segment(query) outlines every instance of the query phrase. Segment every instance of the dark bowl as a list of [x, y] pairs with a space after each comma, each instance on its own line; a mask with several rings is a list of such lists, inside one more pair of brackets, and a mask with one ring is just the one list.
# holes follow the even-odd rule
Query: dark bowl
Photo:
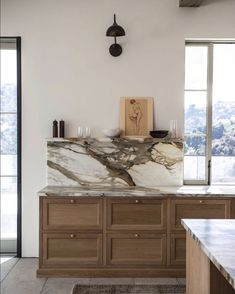
[[150, 131], [150, 135], [154, 138], [163, 138], [167, 136], [168, 135], [168, 131], [166, 130], [157, 130], [155, 131]]

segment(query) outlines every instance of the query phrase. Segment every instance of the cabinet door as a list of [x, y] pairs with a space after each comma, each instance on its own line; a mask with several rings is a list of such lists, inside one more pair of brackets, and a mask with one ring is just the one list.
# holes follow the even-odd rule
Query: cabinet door
[[50, 233], [46, 234], [46, 232], [43, 236], [43, 265], [48, 265], [70, 267], [79, 266], [98, 265], [102, 264], [102, 235], [100, 234], [75, 233], [73, 234], [62, 233], [54, 234]]
[[210, 199], [205, 200], [205, 199], [183, 199], [171, 200], [171, 209], [170, 213], [171, 221], [171, 230], [184, 230], [181, 224], [181, 219], [185, 218], [194, 219], [222, 219], [230, 217], [230, 200]]
[[162, 234], [128, 233], [124, 234], [107, 234], [107, 264], [112, 265], [143, 265], [147, 266], [156, 265], [162, 265], [166, 264], [166, 235]]
[[170, 263], [173, 265], [185, 265], [186, 263], [186, 234], [184, 233], [180, 234], [171, 234], [170, 243]]
[[48, 198], [43, 199], [43, 208], [42, 206], [43, 214], [43, 230], [65, 230], [69, 229], [76, 230], [98, 230], [102, 229], [102, 199], [92, 198], [73, 198], [67, 197], [65, 198], [52, 198], [54, 199]]
[[119, 198], [109, 198], [107, 201], [107, 229], [110, 230], [164, 230], [166, 227], [166, 200], [160, 199], [152, 199], [136, 198], [132, 197], [127, 199]]

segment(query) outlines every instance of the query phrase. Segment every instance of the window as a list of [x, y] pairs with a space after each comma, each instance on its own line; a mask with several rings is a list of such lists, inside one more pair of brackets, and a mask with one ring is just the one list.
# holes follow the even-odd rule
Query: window
[[231, 43], [187, 43], [185, 53], [185, 138], [184, 177], [185, 183], [198, 184], [205, 184], [209, 183], [216, 184], [234, 184], [235, 180], [235, 87], [234, 83], [235, 69], [235, 44]]
[[[17, 253], [17, 249], [20, 250], [18, 232], [21, 225], [20, 220], [20, 192], [21, 174], [20, 151], [20, 130], [21, 126], [20, 119], [20, 85], [19, 54], [20, 38], [0, 38], [1, 77], [0, 86], [0, 143], [1, 149], [0, 158], [1, 167], [0, 172], [1, 194], [1, 253], [10, 253], [15, 254]], [[18, 250], [18, 256], [21, 254]]]

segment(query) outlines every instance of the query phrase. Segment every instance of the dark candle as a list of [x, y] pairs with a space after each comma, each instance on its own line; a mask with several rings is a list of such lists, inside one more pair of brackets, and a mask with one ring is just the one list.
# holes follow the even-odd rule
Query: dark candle
[[65, 136], [65, 122], [62, 120], [60, 120], [59, 125], [59, 137], [64, 138]]
[[53, 123], [53, 137], [58, 137], [58, 124], [57, 120], [54, 120]]

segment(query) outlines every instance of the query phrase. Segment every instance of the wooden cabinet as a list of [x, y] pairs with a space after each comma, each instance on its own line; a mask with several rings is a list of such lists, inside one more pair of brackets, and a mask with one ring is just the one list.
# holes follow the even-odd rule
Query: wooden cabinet
[[61, 266], [72, 267], [77, 266], [81, 266], [98, 265], [102, 264], [102, 234], [80, 233], [66, 234], [68, 233], [43, 233], [43, 265]]
[[40, 239], [39, 268], [37, 272], [38, 277], [67, 276], [88, 276], [113, 277], [117, 276], [142, 277], [183, 277], [185, 273], [186, 244], [184, 231], [181, 225], [181, 218], [229, 218], [233, 215], [235, 204], [231, 205], [232, 200], [228, 198], [202, 197], [175, 197], [166, 195], [162, 197], [93, 197], [89, 196], [83, 197], [40, 197]]
[[40, 242], [39, 265], [38, 276], [71, 276], [70, 272], [77, 273], [77, 269], [98, 268], [103, 265], [103, 199], [96, 197], [40, 197]]
[[102, 230], [102, 199], [92, 198], [81, 199], [79, 198], [71, 198], [69, 197], [63, 198], [47, 198], [43, 200], [43, 229], [48, 230], [65, 230], [69, 229], [84, 230]]
[[171, 229], [173, 230], [180, 231], [178, 230], [184, 231], [184, 230], [181, 224], [181, 219], [185, 218], [198, 219], [222, 219], [230, 217], [230, 201], [221, 199], [194, 199], [181, 199], [171, 200], [170, 211]]
[[155, 230], [162, 230], [166, 229], [166, 200], [161, 199], [157, 199], [131, 198], [127, 198], [124, 197], [120, 198], [108, 198], [107, 203], [107, 230], [144, 230], [148, 231]]
[[118, 265], [149, 265], [147, 266], [156, 265], [162, 265], [166, 264], [166, 235], [162, 234], [131, 233], [121, 234], [108, 234], [107, 239], [107, 264]]
[[184, 230], [181, 224], [181, 219], [219, 219], [230, 218], [231, 201], [226, 199], [222, 199], [194, 198], [188, 199], [172, 199], [170, 202], [170, 228], [171, 232], [169, 242], [170, 240], [170, 265], [180, 265], [185, 266], [186, 260], [186, 235]]

